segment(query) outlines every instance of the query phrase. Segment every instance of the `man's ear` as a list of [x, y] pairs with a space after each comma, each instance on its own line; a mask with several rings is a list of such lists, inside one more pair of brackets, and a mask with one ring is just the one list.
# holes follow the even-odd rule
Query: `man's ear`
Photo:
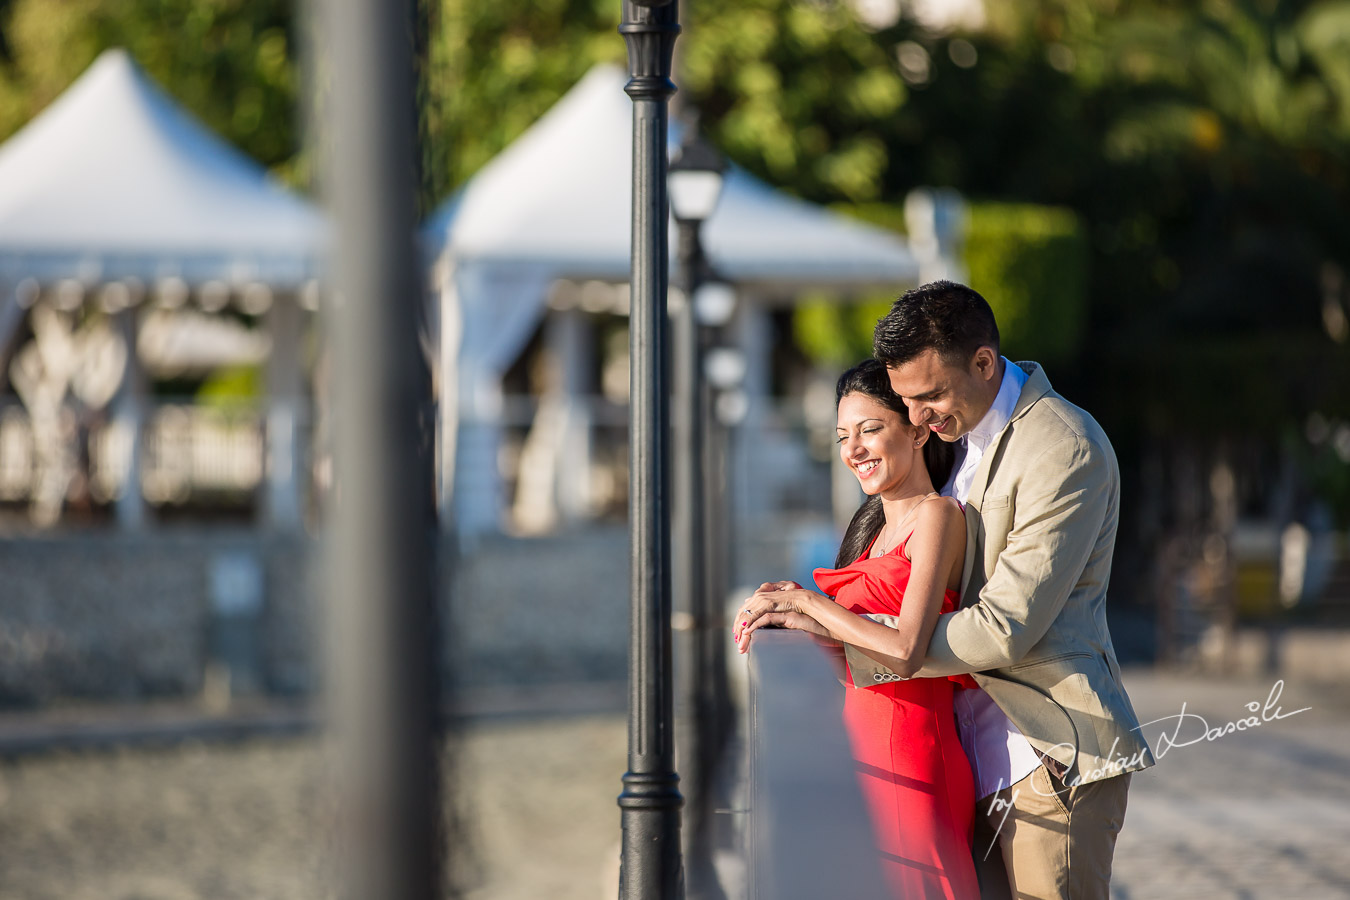
[[989, 345], [983, 345], [976, 350], [971, 362], [971, 373], [981, 380], [990, 381], [997, 373], [998, 354]]

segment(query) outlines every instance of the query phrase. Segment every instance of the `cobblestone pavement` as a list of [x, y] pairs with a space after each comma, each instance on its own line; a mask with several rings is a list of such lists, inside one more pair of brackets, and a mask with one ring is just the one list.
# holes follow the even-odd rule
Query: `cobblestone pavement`
[[[191, 741], [171, 747], [55, 752], [0, 761], [0, 900], [296, 900], [327, 897], [322, 836], [332, 802], [325, 795], [321, 751], [313, 737], [204, 744]], [[459, 755], [456, 813], [462, 825], [450, 855], [466, 900], [522, 900], [545, 897], [566, 900], [595, 900], [616, 864], [619, 816], [616, 803], [626, 752], [626, 726], [618, 714], [476, 723], [466, 729]]]
[[[321, 755], [313, 738], [268, 739], [105, 751], [64, 751], [0, 761], [0, 900], [295, 900], [324, 897], [322, 839], [326, 810]], [[1145, 727], [1155, 750], [1161, 734], [1176, 735], [1179, 745], [1163, 751], [1159, 765], [1134, 777], [1126, 823], [1117, 850], [1113, 896], [1118, 900], [1221, 898], [1297, 900], [1350, 897], [1350, 692], [1288, 685], [1277, 702], [1286, 717], [1246, 730], [1180, 747], [1200, 734], [1199, 721], [1172, 718]], [[451, 854], [468, 900], [589, 899], [612, 896], [620, 817], [615, 802], [625, 758], [625, 727], [621, 714], [593, 712], [583, 716], [478, 721], [466, 728], [459, 758], [457, 809], [463, 826]], [[1142, 720], [1199, 714], [1211, 729], [1250, 715], [1245, 703], [1265, 704], [1274, 681], [1214, 681], [1134, 670], [1125, 679]]]
[[[1125, 824], [1117, 847], [1113, 883], [1115, 900], [1165, 900], [1169, 898], [1240, 898], [1246, 900], [1320, 900], [1350, 896], [1350, 690], [1287, 684], [1269, 707], [1276, 679], [1219, 681], [1135, 670], [1127, 673], [1126, 684], [1141, 721], [1172, 717], [1144, 727], [1148, 740], [1160, 757], [1158, 765], [1133, 777]], [[1263, 725], [1200, 740], [1205, 728], [1219, 729], [1253, 714]], [[1274, 719], [1276, 706], [1288, 718]], [[1159, 736], [1176, 737], [1173, 747]], [[1204, 718], [1178, 718], [1184, 712]]]
[[627, 725], [620, 714], [572, 720], [535, 721], [479, 727], [470, 733], [461, 757], [461, 783], [465, 788], [475, 869], [471, 870], [466, 900], [536, 900], [540, 898], [593, 899], [616, 896], [620, 816], [617, 801], [627, 757]]
[[25, 757], [0, 763], [0, 899], [9, 900], [167, 900], [319, 897], [320, 857], [316, 826], [321, 818], [319, 756], [310, 740], [216, 744], [186, 742], [170, 748], [67, 752]]

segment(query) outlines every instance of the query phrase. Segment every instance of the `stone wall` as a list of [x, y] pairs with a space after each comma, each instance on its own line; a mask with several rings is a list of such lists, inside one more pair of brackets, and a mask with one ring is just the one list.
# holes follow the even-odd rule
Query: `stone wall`
[[[320, 664], [315, 614], [322, 614], [323, 595], [318, 542], [308, 537], [242, 530], [177, 530], [140, 534], [94, 533], [0, 539], [0, 709], [71, 701], [194, 698], [228, 686], [232, 692], [305, 695], [318, 689]], [[441, 545], [446, 677], [465, 687], [624, 680], [626, 676], [629, 620], [627, 534], [621, 526], [542, 538], [481, 537], [459, 546]], [[752, 541], [737, 557], [737, 578], [746, 583], [801, 574], [790, 543], [777, 539]]]
[[[128, 699], [194, 696], [202, 691], [209, 662], [250, 664], [251, 672], [237, 671], [238, 679], [268, 690], [293, 693], [312, 687], [313, 656], [305, 606], [310, 541], [240, 532], [230, 533], [29, 537], [0, 540], [0, 706], [25, 706], [61, 700]], [[244, 593], [249, 593], [250, 570], [259, 589], [256, 608], [228, 609], [229, 587], [215, 585], [232, 570], [243, 573]], [[228, 608], [218, 612], [222, 593]]]

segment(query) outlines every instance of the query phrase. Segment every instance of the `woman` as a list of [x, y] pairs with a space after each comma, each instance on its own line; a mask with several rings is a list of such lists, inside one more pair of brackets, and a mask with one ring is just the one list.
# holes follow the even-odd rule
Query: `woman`
[[[891, 391], [885, 365], [870, 359], [844, 373], [837, 384], [837, 432], [841, 458], [853, 470], [868, 497], [850, 522], [833, 569], [816, 569], [815, 580], [826, 596], [787, 582], [763, 585], [738, 616], [733, 635], [744, 654], [756, 629], [775, 626], [800, 629], [857, 647], [905, 676], [918, 669], [939, 614], [956, 610], [967, 536], [960, 504], [935, 492], [933, 484], [944, 484], [952, 466], [950, 449], [922, 427], [910, 425], [903, 401]], [[898, 897], [973, 900], [979, 896], [970, 848], [975, 800], [971, 770], [955, 729], [952, 699], [960, 679], [918, 678], [868, 686], [846, 693], [844, 718], [887, 877]], [[869, 613], [897, 616], [894, 629], [866, 618]]]

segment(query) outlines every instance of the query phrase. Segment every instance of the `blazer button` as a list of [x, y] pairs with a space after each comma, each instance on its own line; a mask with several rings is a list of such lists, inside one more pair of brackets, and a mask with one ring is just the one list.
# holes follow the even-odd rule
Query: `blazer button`
[[874, 681], [879, 683], [885, 680], [886, 676], [882, 673], [874, 673]]

